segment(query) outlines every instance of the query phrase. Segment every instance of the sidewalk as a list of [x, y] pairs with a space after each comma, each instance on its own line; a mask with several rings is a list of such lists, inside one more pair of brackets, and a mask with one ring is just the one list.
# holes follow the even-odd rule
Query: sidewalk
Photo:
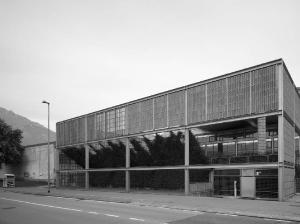
[[276, 219], [281, 219], [295, 221], [300, 221], [300, 195], [295, 196], [290, 200], [286, 202], [255, 200], [227, 198], [202, 197], [192, 196], [186, 196], [152, 193], [137, 193], [139, 192], [128, 193], [98, 190], [58, 189], [52, 188], [50, 194], [47, 193], [47, 186], [41, 186], [39, 187], [21, 187], [4, 189], [0, 187], [1, 191], [6, 191], [29, 194], [42, 195], [47, 195], [77, 198], [83, 200], [93, 200], [123, 203], [130, 203], [134, 205], [141, 206], [168, 207], [168, 208], [186, 210], [193, 210], [216, 213], [229, 213], [239, 215], [258, 217]]

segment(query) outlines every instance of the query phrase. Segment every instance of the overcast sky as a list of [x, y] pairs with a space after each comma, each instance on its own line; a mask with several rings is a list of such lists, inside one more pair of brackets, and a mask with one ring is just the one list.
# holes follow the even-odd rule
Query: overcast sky
[[55, 130], [55, 123], [59, 121], [143, 97], [163, 91], [206, 79], [279, 58], [283, 58], [296, 85], [300, 87], [300, 0], [293, 0], [223, 0], [199, 0], [195, 1], [181, 0], [145, 0], [128, 1], [100, 0], [91, 1], [41, 0], [0, 0], [0, 106], [47, 126], [47, 106], [40, 101], [45, 100], [51, 102], [51, 129]]

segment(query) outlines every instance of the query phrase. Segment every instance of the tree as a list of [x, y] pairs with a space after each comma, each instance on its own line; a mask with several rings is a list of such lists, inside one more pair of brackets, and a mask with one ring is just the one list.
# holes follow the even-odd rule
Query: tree
[[12, 129], [12, 127], [8, 125], [3, 121], [5, 120], [0, 119], [0, 165], [1, 163], [12, 164], [17, 164], [21, 162], [22, 157], [24, 149], [25, 148], [21, 145], [22, 135], [22, 131], [18, 129]]

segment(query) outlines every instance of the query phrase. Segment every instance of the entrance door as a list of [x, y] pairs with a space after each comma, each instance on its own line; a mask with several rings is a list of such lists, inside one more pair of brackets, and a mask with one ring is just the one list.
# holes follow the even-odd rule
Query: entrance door
[[252, 177], [246, 176], [242, 176], [241, 179], [241, 196], [243, 197], [254, 198], [255, 196], [255, 178], [253, 175]]
[[253, 198], [255, 197], [255, 182], [254, 169], [244, 169], [242, 170], [241, 183], [241, 195], [242, 197]]

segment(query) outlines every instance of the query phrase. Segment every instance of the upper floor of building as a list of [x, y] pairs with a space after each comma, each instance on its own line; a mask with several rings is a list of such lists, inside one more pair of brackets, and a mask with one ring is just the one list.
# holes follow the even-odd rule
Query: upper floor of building
[[158, 131], [167, 131], [173, 128], [185, 128], [216, 121], [237, 118], [249, 117], [269, 113], [282, 113], [289, 119], [295, 123], [296, 128], [300, 128], [300, 98], [296, 87], [282, 59], [276, 60], [210, 79], [164, 92], [140, 99], [91, 113], [63, 121], [57, 123], [56, 131], [57, 135], [57, 148], [73, 145], [110, 139], [119, 137], [123, 137]]

